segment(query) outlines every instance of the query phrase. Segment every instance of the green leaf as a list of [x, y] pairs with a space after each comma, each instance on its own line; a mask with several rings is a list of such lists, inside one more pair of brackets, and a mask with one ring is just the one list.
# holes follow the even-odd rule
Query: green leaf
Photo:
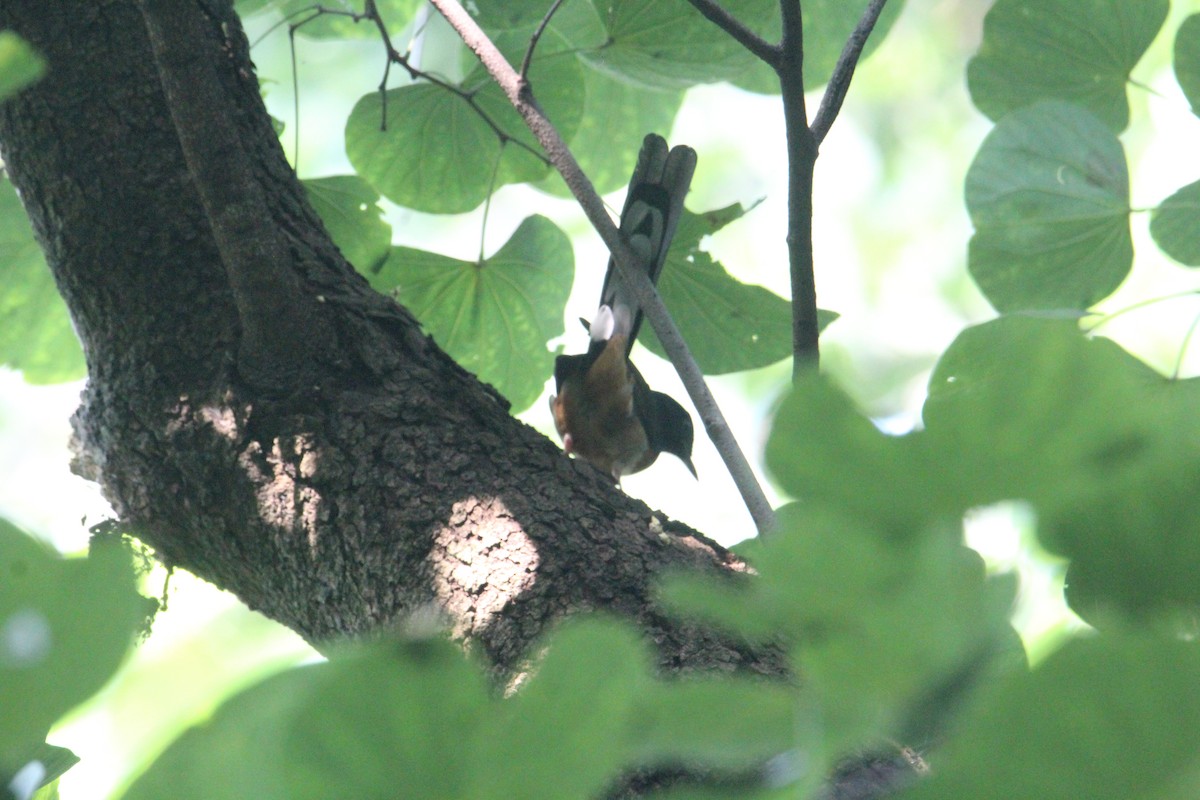
[[364, 273], [376, 271], [388, 257], [391, 241], [392, 227], [382, 220], [382, 209], [378, 206], [379, 194], [359, 176], [349, 175], [310, 179], [303, 182], [313, 207], [321, 217], [334, 242], [354, 267]]
[[449, 641], [419, 640], [365, 646], [341, 652], [329, 663], [294, 669], [268, 679], [224, 703], [208, 723], [186, 732], [141, 776], [125, 797], [130, 800], [170, 797], [180, 800], [233, 800], [248, 797], [264, 800], [328, 797], [389, 797], [402, 785], [407, 797], [462, 798], [463, 764], [473, 748], [471, 740], [489, 704], [481, 673]]
[[962, 724], [957, 734], [932, 761], [932, 775], [902, 795], [903, 800], [1010, 800], [1014, 798], [1113, 800], [1163, 800], [1198, 796], [1200, 784], [1200, 695], [1194, 690], [1200, 679], [1200, 652], [1192, 643], [1127, 636], [1103, 636], [1073, 640], [1030, 673], [1015, 675], [997, 685]]
[[1014, 498], [1029, 501], [1036, 511], [1039, 537], [1046, 548], [1071, 560], [1069, 601], [1075, 610], [1098, 624], [1119, 615], [1141, 621], [1171, 619], [1200, 605], [1200, 537], [1200, 505], [1193, 488], [1200, 480], [1200, 421], [1194, 413], [1196, 393], [1192, 385], [1168, 382], [1107, 339], [1085, 339], [1072, 321], [1011, 316], [965, 330], [943, 356], [934, 371], [924, 412], [925, 430], [900, 437], [886, 437], [856, 411], [845, 396], [822, 380], [803, 380], [779, 410], [767, 453], [768, 464], [782, 487], [814, 507], [850, 512], [896, 540], [907, 540], [926, 529], [956, 524], [967, 509]]
[[1200, 180], [1183, 187], [1170, 196], [1154, 211], [1151, 219], [1150, 232], [1157, 244], [1172, 258], [1188, 266], [1200, 266]]
[[1127, 126], [1129, 118], [1126, 84], [1132, 70], [1155, 37], [1166, 18], [1170, 0], [997, 0], [985, 18], [983, 39], [979, 52], [968, 65], [968, 85], [975, 105], [993, 120], [1038, 101], [1054, 99], [1072, 102], [1090, 110], [1112, 131], [1119, 132]]
[[1095, 117], [1078, 107], [1060, 103], [1039, 103], [1002, 119], [984, 141], [966, 177], [966, 201], [975, 229], [969, 248], [969, 271], [989, 301], [1002, 312], [1030, 309], [1086, 309], [1114, 291], [1127, 275], [1132, 265], [1132, 242], [1129, 224], [1129, 179], [1121, 143]]
[[634, 721], [634, 701], [643, 682], [649, 680], [649, 659], [641, 640], [628, 626], [607, 620], [588, 619], [569, 623], [550, 638], [547, 652], [527, 686], [509, 700], [481, 727], [479, 759], [473, 766], [474, 790], [470, 796], [503, 800], [511, 798], [575, 798], [594, 797], [617, 776], [629, 757], [629, 730]]
[[398, 300], [412, 311], [437, 341], [459, 364], [493, 385], [512, 402], [515, 409], [525, 409], [540, 395], [546, 377], [552, 370], [553, 355], [546, 349], [546, 341], [563, 333], [562, 313], [574, 278], [573, 252], [568, 238], [547, 218], [535, 216], [527, 218], [499, 251], [481, 263], [467, 262], [408, 248], [394, 247], [390, 258], [376, 274], [368, 276], [377, 291], [395, 291]]
[[292, 798], [367, 797], [393, 797], [400, 786], [407, 797], [454, 800], [466, 796], [473, 741], [488, 709], [487, 691], [481, 674], [450, 641], [431, 640], [376, 647], [330, 664], [321, 674], [306, 701], [292, 719], [286, 745], [287, 759], [285, 776]]
[[1068, 600], [1077, 612], [1098, 624], [1118, 613], [1140, 620], [1168, 617], [1200, 606], [1200, 590], [1194, 577], [1200, 573], [1200, 503], [1193, 489], [1200, 476], [1200, 425], [1195, 414], [1195, 389], [1189, 383], [1169, 382], [1108, 340], [1083, 338], [1072, 322], [1013, 317], [1003, 318], [965, 331], [946, 352], [934, 370], [924, 414], [927, 435], [937, 448], [955, 454], [941, 460], [947, 473], [970, 477], [967, 498], [977, 504], [1021, 497], [1035, 505], [1039, 537], [1049, 550], [1071, 559]]
[[[516, 30], [528, 35], [542, 20], [549, 7], [543, 0], [476, 0], [470, 9], [478, 24], [491, 34], [500, 31]], [[580, 3], [573, 3], [570, 5], [583, 5]]]
[[[805, 0], [801, 7], [804, 39], [804, 73], [806, 89], [813, 90], [827, 83], [851, 33], [856, 27], [867, 4], [858, 0]], [[721, 4], [768, 42], [775, 43], [780, 39], [781, 29], [778, 5], [774, 0], [740, 0]], [[750, 68], [731, 82], [747, 90], [767, 94], [778, 94], [780, 90], [777, 74], [765, 63], [756, 60]], [[860, 63], [871, 55], [883, 41], [904, 6], [903, 0], [893, 0], [886, 4], [860, 56]]]
[[[502, 149], [494, 133], [463, 99], [442, 88], [427, 84], [416, 84], [388, 90], [382, 98], [378, 92], [367, 93], [357, 102], [347, 121], [345, 134], [347, 156], [358, 174], [396, 204], [432, 213], [458, 213], [468, 211], [482, 203], [492, 186], [491, 178]], [[387, 130], [382, 129], [385, 102], [387, 110]]]
[[1190, 104], [1194, 114], [1200, 115], [1200, 14], [1194, 14], [1183, 21], [1177, 32], [1174, 49], [1174, 68], [1178, 82]]
[[[565, 140], [572, 140], [583, 116], [585, 88], [584, 70], [575, 54], [556, 31], [548, 29], [543, 33], [529, 71], [529, 82], [534, 88], [538, 104]], [[477, 61], [462, 84], [474, 97], [480, 108], [515, 141], [505, 147], [497, 174], [497, 185], [541, 180], [550, 173], [550, 165], [540, 158], [543, 149], [498, 85]], [[494, 42], [514, 65], [519, 65], [528, 44], [528, 37], [514, 32], [497, 34], [493, 38]]]
[[290, 719], [313, 691], [316, 678], [328, 666], [319, 665], [294, 669], [268, 679], [228, 699], [206, 723], [188, 730], [164, 751], [122, 796], [122, 800], [156, 800], [167, 797], [177, 800], [237, 800], [250, 796], [260, 800], [292, 800], [284, 776], [286, 734]]
[[[685, 0], [612, 0], [601, 7], [601, 18], [608, 35], [605, 46], [579, 54], [587, 63], [624, 81], [652, 88], [678, 90], [697, 84], [732, 79], [745, 72], [753, 62], [753, 56], [719, 28], [705, 19]], [[767, 0], [745, 0], [748, 5], [765, 9]]]
[[79, 379], [87, 373], [83, 355], [68, 314], [40, 249], [33, 237], [28, 219], [12, 184], [4, 179], [0, 184], [0, 262], [3, 266], [4, 279], [0, 284], [0, 362], [23, 371], [25, 379], [32, 383], [53, 383]]
[[0, 709], [0, 776], [9, 775], [30, 759], [31, 748], [43, 742], [47, 730], [58, 718], [99, 690], [119, 666], [144, 619], [145, 605], [135, 586], [135, 577], [127, 549], [114, 543], [96, 544], [87, 559], [62, 559], [0, 519]]
[[885, 435], [857, 410], [846, 394], [823, 378], [809, 377], [798, 382], [795, 391], [785, 399], [778, 410], [766, 452], [767, 464], [779, 485], [792, 496], [801, 497], [819, 506], [847, 510], [898, 537], [905, 537], [937, 520], [957, 520], [965, 508], [957, 473], [939, 462], [945, 456], [932, 452], [924, 434], [919, 432], [900, 437]]
[[0, 763], [0, 786], [7, 787], [9, 792], [3, 796], [23, 800], [57, 800], [57, 779], [81, 760], [72, 751], [43, 742], [28, 748], [25, 753], [9, 763]]
[[45, 71], [45, 61], [25, 40], [11, 31], [0, 31], [0, 101], [9, 98], [41, 77]]
[[[806, 498], [806, 504], [786, 507], [755, 565], [758, 576], [739, 590], [711, 581], [712, 599], [695, 594], [687, 583], [668, 584], [664, 593], [675, 606], [723, 625], [752, 639], [790, 646], [797, 673], [805, 676], [794, 718], [817, 728], [811, 735], [821, 744], [812, 751], [834, 759], [848, 749], [866, 746], [887, 736], [922, 729], [934, 723], [914, 715], [927, 712], [931, 692], [943, 695], [942, 713], [962, 699], [947, 687], [971, 687], [979, 673], [1000, 653], [1016, 646], [1006, 619], [1016, 583], [986, 579], [980, 557], [957, 542], [956, 528], [912, 529], [901, 539], [823, 498], [820, 506]], [[772, 441], [791, 439], [777, 424]], [[839, 473], [841, 464], [826, 463], [825, 470]]]
[[[443, 87], [422, 83], [391, 89], [382, 96], [376, 91], [361, 98], [351, 113], [346, 125], [346, 152], [356, 172], [389, 199], [400, 205], [432, 213], [461, 213], [475, 208], [494, 190], [508, 183], [535, 181], [545, 177], [550, 170], [535, 139], [496, 84], [478, 66], [465, 79], [461, 91], [474, 102]], [[572, 137], [582, 115], [583, 69], [549, 30], [530, 69], [530, 81], [536, 88], [538, 102], [565, 139]], [[491, 125], [496, 125], [508, 140], [505, 145]], [[515, 37], [500, 37], [499, 45]], [[386, 102], [386, 130], [382, 129]]]
[[[789, 357], [792, 351], [791, 307], [787, 301], [762, 287], [742, 283], [729, 275], [721, 264], [700, 248], [702, 239], [744, 215], [747, 211], [740, 203], [699, 215], [685, 210], [659, 281], [660, 293], [703, 372], [707, 374], [721, 374], [763, 367]], [[659, 357], [667, 357], [658, 339], [648, 327], [640, 341]], [[831, 312], [820, 311], [821, 330], [837, 317]]]
[[1051, 496], [1072, 474], [1072, 465], [1088, 459], [1091, 448], [1103, 449], [1122, 436], [1107, 425], [1111, 405], [1130, 401], [1130, 383], [1154, 377], [1147, 368], [1142, 375], [1124, 360], [1129, 358], [1109, 340], [1084, 338], [1075, 322], [1014, 315], [993, 320], [964, 330], [939, 359], [929, 381], [928, 397], [922, 413], [927, 435], [955, 453], [953, 473], [980, 476], [970, 500], [981, 504], [1016, 498], [1036, 500]]
[[633, 716], [635, 721], [634, 738], [638, 758], [644, 763], [698, 762], [731, 769], [763, 762], [796, 745], [796, 690], [782, 684], [744, 678], [712, 679], [686, 679], [650, 686], [642, 695]]
[[35, 748], [34, 757], [41, 762], [45, 770], [45, 775], [43, 779], [43, 786], [51, 784], [64, 774], [72, 767], [79, 762], [80, 758], [69, 749], [44, 743]]

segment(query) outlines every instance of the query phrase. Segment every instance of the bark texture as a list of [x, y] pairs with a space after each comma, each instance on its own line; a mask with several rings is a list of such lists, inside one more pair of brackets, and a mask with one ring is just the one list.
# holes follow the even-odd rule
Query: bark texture
[[[514, 667], [548, 623], [578, 609], [604, 608], [641, 622], [660, 645], [664, 667], [777, 670], [776, 664], [698, 630], [667, 621], [652, 603], [651, 584], [663, 569], [685, 565], [725, 569], [736, 561], [700, 535], [657, 520], [648, 508], [615, 490], [589, 466], [568, 461], [554, 443], [509, 416], [504, 400], [444, 356], [405, 310], [371, 290], [335, 249], [286, 161], [264, 110], [241, 26], [226, 2], [192, 0], [166, 12], [192, 16], [187, 38], [168, 53], [210, 71], [223, 90], [215, 101], [203, 82], [163, 82], [140, 6], [131, 0], [2, 0], [0, 22], [28, 39], [50, 62], [46, 79], [0, 108], [2, 152], [83, 341], [90, 377], [75, 419], [79, 472], [99, 482], [120, 517], [167, 562], [192, 570], [314, 642], [401, 625], [407, 614], [433, 606], [445, 614], [457, 635], [486, 650], [502, 673]], [[269, 381], [245, 351], [247, 332], [289, 331], [305, 368]], [[214, 185], [219, 202], [236, 202], [238, 233], [282, 241], [257, 260], [218, 246], [232, 219], [211, 202]], [[220, 137], [220, 125], [234, 132], [240, 150], [217, 175], [196, 149]], [[284, 305], [260, 287], [299, 286], [302, 299]]]
[[504, 400], [444, 355], [403, 307], [371, 290], [336, 250], [284, 157], [260, 98], [246, 39], [228, 0], [0, 0], [0, 24], [28, 39], [50, 63], [45, 79], [0, 107], [0, 148], [84, 345], [90, 377], [74, 420], [78, 472], [98, 482], [124, 524], [155, 549], [162, 560], [198, 574], [319, 645], [333, 637], [385, 634], [415, 612], [439, 611], [461, 639], [489, 656], [499, 679], [510, 678], [548, 624], [578, 610], [603, 609], [636, 621], [658, 646], [661, 666], [669, 672], [736, 669], [781, 676], [782, 659], [666, 617], [653, 600], [653, 582], [665, 570], [687, 566], [736, 574], [741, 562], [701, 535], [664, 519], [612, 487], [596, 469], [565, 458], [557, 445], [510, 416]]

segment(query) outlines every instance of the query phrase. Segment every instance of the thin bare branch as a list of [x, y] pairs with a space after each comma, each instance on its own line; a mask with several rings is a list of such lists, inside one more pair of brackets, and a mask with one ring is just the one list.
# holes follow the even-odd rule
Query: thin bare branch
[[706, 18], [718, 26], [754, 55], [774, 68], [778, 63], [781, 54], [780, 47], [769, 43], [751, 30], [714, 0], [687, 0], [690, 4]]
[[467, 45], [479, 58], [534, 134], [612, 254], [623, 278], [630, 287], [672, 361], [699, 414], [706, 431], [724, 460], [761, 534], [774, 527], [774, 513], [707, 386], [701, 372], [657, 292], [644, 272], [636, 268], [637, 260], [608, 214], [602, 201], [560, 135], [533, 100], [528, 84], [513, 68], [457, 0], [431, 0], [431, 4], [442, 14]]
[[535, 49], [541, 37], [552, 18], [565, 0], [556, 0], [544, 16], [539, 25], [532, 35], [528, 46], [526, 50], [520, 70], [520, 75], [523, 80], [527, 80], [530, 66]]
[[376, 25], [385, 48], [388, 60], [383, 79], [379, 88], [383, 113], [383, 128], [386, 129], [386, 83], [391, 64], [396, 64], [403, 68], [413, 80], [424, 80], [455, 95], [468, 104], [472, 110], [496, 135], [502, 146], [510, 143], [527, 152], [548, 166], [550, 162], [544, 154], [525, 142], [514, 137], [502, 128], [478, 103], [473, 92], [444, 80], [413, 65], [408, 56], [396, 49], [392, 42], [385, 23], [374, 0], [368, 0], [363, 13], [360, 17], [369, 19]]
[[811, 126], [812, 133], [818, 145], [825, 137], [837, 116], [847, 93], [857, 64], [864, 47], [885, 5], [888, 0], [871, 0], [847, 41], [836, 65], [824, 94], [816, 116]]

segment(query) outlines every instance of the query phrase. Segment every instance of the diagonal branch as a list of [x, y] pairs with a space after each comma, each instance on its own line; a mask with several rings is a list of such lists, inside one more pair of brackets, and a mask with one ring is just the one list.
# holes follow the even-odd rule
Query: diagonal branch
[[707, 19], [718, 26], [754, 55], [774, 68], [778, 63], [781, 56], [781, 48], [766, 41], [751, 30], [714, 0], [687, 0], [691, 5]]
[[837, 116], [847, 93], [858, 61], [866, 43], [885, 5], [887, 0], [870, 0], [869, 4], [847, 41], [831, 76], [816, 116], [811, 126], [812, 133], [818, 144], [824, 139]]
[[476, 54], [537, 138], [613, 256], [617, 267], [626, 283], [631, 286], [637, 299], [673, 363], [699, 414], [707, 432], [725, 462], [761, 534], [774, 526], [774, 513], [728, 426], [686, 344], [649, 279], [636, 265], [637, 260], [608, 214], [602, 201], [560, 135], [533, 100], [528, 82], [513, 68], [457, 0], [431, 0], [431, 4], [442, 14], [471, 50]]

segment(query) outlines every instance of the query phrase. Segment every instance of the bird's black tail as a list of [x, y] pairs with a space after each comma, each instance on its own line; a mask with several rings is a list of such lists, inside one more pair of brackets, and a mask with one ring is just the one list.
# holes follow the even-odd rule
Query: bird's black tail
[[[634, 252], [642, 261], [652, 283], [656, 283], [665, 262], [670, 245], [683, 210], [683, 205], [696, 165], [696, 152], [684, 144], [669, 150], [666, 141], [653, 132], [645, 137], [629, 187], [620, 221], [620, 230]], [[623, 307], [629, 310], [631, 325], [627, 338], [626, 355], [631, 350], [642, 320], [642, 312], [633, 292], [625, 284], [610, 257], [600, 303], [612, 309]]]

